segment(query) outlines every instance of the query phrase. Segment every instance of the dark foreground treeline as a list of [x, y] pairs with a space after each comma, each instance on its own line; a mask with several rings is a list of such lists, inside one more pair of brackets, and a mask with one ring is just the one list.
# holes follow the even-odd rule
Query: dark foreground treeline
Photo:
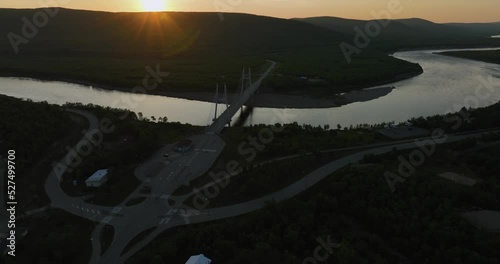
[[[333, 250], [324, 263], [481, 263], [491, 264], [500, 262], [500, 236], [476, 228], [462, 217], [461, 213], [477, 209], [500, 210], [500, 179], [498, 175], [500, 155], [497, 145], [500, 137], [496, 134], [480, 140], [468, 140], [450, 145], [438, 146], [436, 152], [404, 182], [396, 185], [396, 190], [392, 192], [384, 176], [387, 171], [398, 173], [399, 156], [408, 157], [410, 152], [394, 152], [381, 156], [367, 157], [364, 164], [346, 167], [299, 196], [278, 204], [271, 203], [264, 209], [235, 218], [177, 228], [166, 232], [155, 240], [127, 263], [182, 263], [191, 255], [202, 253], [219, 263], [307, 263], [306, 259], [314, 256], [314, 251], [320, 244], [317, 239], [327, 240], [329, 235], [334, 242], [340, 243], [340, 247]], [[463, 114], [412, 119], [415, 124], [429, 128], [441, 127], [448, 132], [460, 132], [500, 126], [500, 103], [489, 107], [475, 110], [462, 109]], [[465, 172], [467, 176], [479, 180], [475, 186], [465, 186], [440, 178], [435, 174], [446, 171]], [[450, 122], [454, 116], [470, 116], [460, 128], [454, 129], [455, 122]], [[271, 177], [277, 172], [259, 172]]]

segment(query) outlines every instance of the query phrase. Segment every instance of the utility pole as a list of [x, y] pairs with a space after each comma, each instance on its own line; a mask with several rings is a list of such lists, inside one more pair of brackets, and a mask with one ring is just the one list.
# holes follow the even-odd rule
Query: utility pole
[[[251, 73], [251, 69], [252, 68], [248, 67], [248, 73], [246, 73], [246, 69], [244, 68], [243, 68], [241, 80], [241, 97], [243, 94], [245, 89], [251, 86], [252, 84]], [[241, 112], [243, 112], [243, 104], [241, 107]]]
[[215, 113], [213, 121], [214, 121], [214, 123], [217, 118], [218, 103], [219, 97], [218, 92], [219, 86], [217, 82], [216, 88], [215, 99], [214, 98], [215, 104]]
[[[226, 106], [226, 111], [229, 107], [228, 100], [227, 89], [226, 82], [224, 85], [224, 102]], [[232, 121], [230, 117], [228, 121], [228, 126], [232, 125], [231, 124], [231, 120]]]

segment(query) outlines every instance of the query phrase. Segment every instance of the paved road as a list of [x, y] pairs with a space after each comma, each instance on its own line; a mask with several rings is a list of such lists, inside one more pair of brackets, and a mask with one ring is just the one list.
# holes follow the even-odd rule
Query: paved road
[[[70, 167], [67, 166], [66, 157], [63, 157], [56, 163], [61, 165], [60, 169], [51, 171], [45, 184], [45, 189], [51, 202], [50, 205], [51, 208], [59, 208], [76, 215], [95, 221], [103, 218], [105, 214], [113, 209], [113, 207], [98, 206], [84, 203], [85, 197], [70, 197], [61, 189], [60, 182], [60, 178]], [[99, 122], [96, 116], [89, 112], [78, 110], [66, 110], [84, 117], [89, 121], [89, 125], [88, 132], [94, 129], [98, 129]], [[87, 141], [86, 137], [82, 135], [82, 139], [78, 142]]]
[[[121, 263], [135, 254], [141, 249], [152, 241], [155, 237], [168, 229], [182, 225], [207, 222], [241, 215], [247, 213], [263, 208], [269, 201], [279, 202], [293, 197], [309, 188], [338, 170], [350, 164], [359, 162], [368, 154], [373, 154], [378, 155], [390, 152], [394, 149], [402, 150], [413, 149], [419, 147], [413, 142], [406, 142], [395, 145], [390, 143], [383, 146], [379, 146], [372, 149], [364, 150], [359, 152], [334, 161], [310, 173], [300, 180], [277, 192], [251, 201], [229, 206], [192, 212], [187, 218], [176, 217], [172, 217], [160, 224], [156, 230], [124, 254], [118, 263]], [[488, 131], [469, 134], [462, 134], [449, 136], [446, 141], [440, 144], [456, 142], [471, 137], [480, 137], [485, 134], [492, 132], [500, 132], [500, 130], [493, 131], [489, 130]]]
[[[184, 221], [193, 214], [198, 214], [198, 211], [183, 206], [180, 200], [169, 200], [170, 195], [181, 186], [186, 184], [190, 181], [201, 176], [207, 172], [221, 153], [225, 145], [224, 141], [217, 135], [258, 88], [263, 80], [268, 76], [275, 66], [276, 62], [271, 62], [271, 67], [255, 82], [220, 116], [206, 129], [205, 134], [195, 136], [190, 138], [193, 142], [193, 149], [179, 156], [172, 151], [172, 146], [166, 146], [159, 151], [150, 159], [136, 169], [135, 174], [137, 178], [145, 180], [142, 185], [134, 192], [119, 206], [120, 212], [124, 217], [116, 217], [108, 218], [102, 221], [115, 227], [115, 237], [108, 250], [100, 257], [95, 254], [90, 263], [122, 263], [120, 256], [127, 245], [132, 239], [145, 230], [156, 227], [167, 218], [184, 219]], [[125, 207], [126, 203], [132, 199], [145, 196], [141, 192], [145, 187], [150, 188], [152, 195], [139, 205], [131, 207]], [[96, 233], [92, 239], [94, 249], [100, 241]], [[167, 159], [162, 156], [167, 153], [172, 157]]]
[[[135, 171], [136, 176], [145, 181], [119, 205], [114, 207], [98, 206], [84, 202], [89, 197], [70, 197], [61, 189], [60, 178], [68, 169], [66, 157], [62, 158], [54, 164], [60, 164], [59, 169], [51, 171], [45, 184], [45, 188], [50, 200], [50, 208], [60, 208], [72, 214], [80, 216], [99, 223], [91, 236], [91, 241], [93, 250], [91, 263], [115, 263], [114, 259], [118, 257], [130, 240], [143, 231], [158, 224], [159, 215], [169, 215], [181, 217], [181, 213], [186, 212], [177, 210], [180, 205], [168, 203], [167, 197], [176, 189], [187, 182], [206, 173], [220, 154], [225, 145], [224, 141], [217, 135], [204, 134], [190, 138], [194, 141], [193, 150], [181, 155], [175, 156], [172, 150], [172, 146], [167, 146], [158, 151], [154, 156]], [[114, 240], [101, 260], [101, 237], [102, 227], [106, 224], [112, 225], [115, 230]], [[68, 110], [68, 111], [82, 116], [88, 120], [89, 125], [88, 132], [99, 128], [99, 119], [91, 113], [79, 110]], [[150, 188], [152, 194], [162, 193], [160, 197], [152, 195], [142, 203], [132, 206], [126, 206], [133, 198], [141, 197], [143, 191], [146, 187]], [[166, 153], [171, 153], [174, 158], [167, 160], [162, 156]], [[82, 135], [82, 139], [78, 142], [87, 141], [86, 137]]]
[[[290, 198], [306, 190], [328, 176], [342, 168], [350, 164], [356, 163], [360, 161], [368, 154], [378, 155], [390, 152], [395, 148], [399, 150], [404, 150], [416, 148], [416, 144], [412, 142], [410, 143], [404, 143], [396, 145], [390, 145], [362, 151], [339, 159], [332, 162], [310, 173], [300, 180], [277, 192], [251, 201], [234, 205], [202, 211], [209, 213], [212, 219], [218, 219], [236, 216], [242, 214], [265, 207], [266, 202], [271, 201], [279, 202]], [[445, 142], [448, 143], [455, 142], [466, 138], [469, 136], [452, 136]], [[194, 223], [206, 221], [201, 217], [194, 216], [190, 219]]]
[[[367, 154], [379, 154], [391, 151], [395, 148], [402, 149], [409, 149], [417, 147], [413, 141], [394, 143], [372, 145], [372, 149], [361, 151], [330, 163], [309, 174], [302, 179], [278, 192], [250, 201], [230, 206], [204, 210], [196, 210], [183, 205], [186, 198], [169, 201], [172, 192], [187, 181], [202, 175], [207, 171], [223, 149], [225, 143], [216, 135], [207, 134], [193, 137], [194, 144], [193, 151], [180, 155], [174, 155], [168, 160], [163, 158], [164, 153], [172, 153], [172, 145], [161, 149], [147, 161], [136, 169], [136, 176], [145, 181], [118, 206], [114, 207], [105, 207], [88, 204], [83, 201], [86, 197], [69, 197], [61, 189], [57, 175], [53, 171], [47, 180], [46, 189], [51, 201], [51, 206], [59, 208], [94, 221], [100, 222], [90, 237], [93, 250], [91, 263], [122, 263], [127, 259], [149, 243], [159, 234], [170, 228], [182, 225], [211, 221], [244, 214], [261, 208], [269, 201], [273, 200], [277, 202], [290, 198], [305, 190], [339, 169], [351, 163], [358, 162]], [[101, 244], [100, 240], [102, 229], [105, 224], [112, 225], [115, 230], [114, 240], [106, 252], [101, 257]], [[143, 231], [151, 228], [155, 230], [125, 253], [123, 250], [131, 240]], [[97, 128], [98, 122], [96, 117], [86, 111], [71, 111], [83, 116], [89, 120], [89, 130]], [[455, 135], [448, 138], [447, 143], [474, 136], [479, 136], [486, 132], [469, 135]], [[133, 198], [148, 196], [144, 202], [133, 206], [125, 206]], [[350, 150], [358, 148], [366, 148], [370, 146], [356, 147], [330, 151]], [[150, 188], [150, 193], [144, 193], [144, 187]], [[276, 159], [280, 160], [292, 156]], [[59, 162], [64, 163], [64, 159]]]

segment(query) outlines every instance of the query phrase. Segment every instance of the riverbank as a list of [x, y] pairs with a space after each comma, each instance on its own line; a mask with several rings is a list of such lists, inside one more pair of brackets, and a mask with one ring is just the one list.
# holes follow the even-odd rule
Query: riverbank
[[[335, 95], [330, 98], [323, 98], [304, 95], [283, 94], [272, 92], [263, 92], [255, 94], [254, 98], [247, 103], [255, 107], [274, 108], [296, 108], [294, 109], [317, 108], [315, 109], [337, 107], [356, 102], [366, 102], [389, 94], [395, 87], [378, 87], [368, 89], [355, 91], [338, 95]], [[200, 93], [172, 92], [166, 94], [170, 97], [207, 102], [213, 102], [214, 97], [214, 93], [198, 92]], [[240, 95], [232, 93], [228, 95], [228, 102], [230, 102]]]
[[[376, 99], [386, 95], [392, 91], [394, 87], [376, 87], [412, 78], [424, 73], [421, 71], [417, 72], [402, 74], [381, 82], [376, 82], [369, 86], [334, 87], [317, 90], [297, 91], [286, 93], [277, 92], [270, 88], [263, 85], [254, 97], [249, 103], [254, 107], [275, 108], [293, 108], [297, 109], [316, 108], [331, 108], [357, 102], [364, 102]], [[123, 87], [104, 84], [86, 80], [60, 77], [43, 74], [21, 74], [17, 72], [1, 72], [0, 77], [26, 79], [32, 79], [47, 82], [65, 82], [104, 90], [130, 93], [130, 89]], [[214, 92], [200, 92], [168, 91], [156, 89], [148, 92], [148, 94], [190, 100], [206, 102], [213, 102], [214, 98]], [[228, 103], [232, 102], [240, 93], [228, 93]], [[336, 91], [336, 95], [331, 91]]]
[[470, 51], [457, 51], [437, 52], [433, 54], [435, 54], [458, 58], [467, 59], [485, 62], [489, 63], [500, 64], [500, 47], [499, 49], [493, 50]]

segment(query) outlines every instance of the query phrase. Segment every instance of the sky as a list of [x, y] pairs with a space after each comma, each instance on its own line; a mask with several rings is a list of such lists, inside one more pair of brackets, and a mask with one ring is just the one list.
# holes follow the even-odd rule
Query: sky
[[500, 21], [500, 0], [0, 0], [0, 8], [39, 8], [45, 5], [52, 6], [58, 6], [75, 9], [98, 10], [117, 12], [128, 11], [152, 11], [156, 10], [179, 11], [198, 11], [217, 12], [221, 11], [230, 12], [247, 13], [286, 18], [320, 16], [331, 16], [367, 20], [381, 17], [376, 15], [388, 10], [396, 10], [389, 8], [390, 4], [397, 5], [397, 12], [390, 12], [392, 18], [411, 18], [416, 17], [438, 22], [495, 22]]

